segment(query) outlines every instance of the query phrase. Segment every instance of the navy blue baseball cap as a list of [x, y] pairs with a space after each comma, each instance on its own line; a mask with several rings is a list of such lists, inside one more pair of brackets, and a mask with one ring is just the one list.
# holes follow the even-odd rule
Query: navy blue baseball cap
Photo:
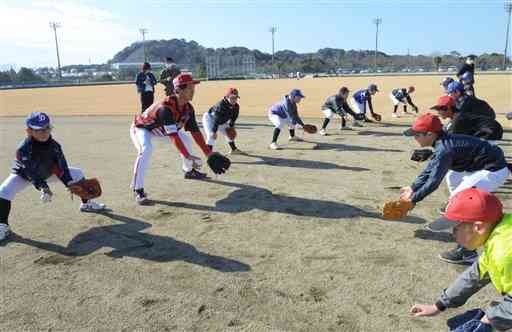
[[441, 85], [446, 88], [447, 88], [450, 83], [454, 82], [454, 79], [450, 77], [447, 77], [443, 79], [440, 85]]
[[370, 91], [374, 91], [378, 92], [379, 91], [377, 85], [375, 84], [371, 84], [368, 86], [368, 90]]
[[473, 81], [473, 75], [470, 71], [466, 72], [461, 76], [461, 80], [464, 82], [469, 82]]
[[293, 97], [298, 97], [305, 98], [305, 97], [299, 89], [294, 89], [290, 92], [290, 96]]
[[450, 94], [451, 94], [457, 91], [464, 93], [464, 86], [461, 82], [457, 81], [453, 81], [455, 82], [450, 83], [447, 88], [447, 93]]
[[46, 113], [42, 112], [32, 112], [26, 119], [26, 124], [27, 128], [29, 128], [37, 130], [43, 129], [47, 129], [51, 128], [50, 120], [49, 116]]

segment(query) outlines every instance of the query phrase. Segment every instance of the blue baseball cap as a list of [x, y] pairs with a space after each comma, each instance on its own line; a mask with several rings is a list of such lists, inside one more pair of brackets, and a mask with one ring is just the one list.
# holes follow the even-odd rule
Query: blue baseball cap
[[377, 85], [375, 84], [371, 84], [368, 86], [368, 90], [370, 91], [374, 91], [378, 92], [379, 91]]
[[447, 93], [450, 94], [451, 94], [457, 91], [464, 93], [464, 86], [461, 82], [457, 81], [453, 81], [455, 82], [450, 83], [447, 88]]
[[290, 93], [289, 95], [292, 97], [298, 97], [305, 98], [305, 97], [299, 89], [293, 89]]
[[470, 72], [466, 72], [461, 76], [461, 80], [464, 82], [469, 82], [473, 81], [473, 74]]
[[27, 128], [36, 129], [34, 130], [46, 129], [51, 128], [50, 119], [48, 115], [46, 113], [42, 112], [32, 112], [26, 119], [26, 124]]

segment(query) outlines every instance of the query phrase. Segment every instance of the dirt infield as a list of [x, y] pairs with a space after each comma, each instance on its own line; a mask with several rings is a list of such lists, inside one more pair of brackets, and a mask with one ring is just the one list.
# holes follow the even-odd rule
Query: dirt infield
[[[203, 113], [222, 97], [228, 87], [235, 86], [239, 88], [241, 96], [241, 111], [243, 116], [265, 116], [268, 107], [294, 88], [301, 88], [307, 97], [300, 106], [300, 113], [306, 117], [321, 117], [320, 107], [327, 96], [335, 93], [342, 85], [346, 85], [352, 92], [365, 87], [371, 82], [376, 83], [381, 91], [374, 98], [375, 110], [383, 114], [385, 119], [390, 118], [392, 108], [388, 95], [392, 89], [412, 85], [417, 88], [412, 98], [421, 110], [427, 110], [443, 92], [439, 84], [443, 76], [399, 76], [395, 77], [383, 76], [382, 77], [308, 78], [297, 81], [293, 79], [273, 80], [220, 81], [202, 82], [198, 88], [193, 102], [199, 115]], [[118, 85], [116, 86], [97, 86], [17, 90], [0, 91], [0, 115], [16, 116], [25, 115], [36, 108], [54, 115], [130, 115], [139, 111], [139, 103], [135, 85]], [[512, 75], [481, 75], [476, 77], [477, 83], [475, 87], [478, 96], [488, 101], [499, 115], [512, 111]], [[163, 88], [159, 84], [156, 99], [163, 96]]]
[[[104, 194], [100, 199], [113, 210], [103, 214], [78, 213], [78, 200], [71, 201], [61, 183], [51, 185], [56, 197], [47, 205], [40, 202], [38, 193], [31, 187], [19, 194], [13, 203], [10, 221], [14, 236], [0, 245], [1, 298], [0, 331], [391, 331], [446, 331], [445, 319], [465, 309], [482, 306], [499, 297], [491, 285], [472, 298], [461, 310], [451, 310], [435, 318], [414, 319], [407, 313], [413, 302], [434, 302], [441, 290], [464, 269], [439, 261], [437, 254], [454, 246], [450, 236], [430, 233], [423, 226], [438, 217], [438, 209], [448, 198], [444, 186], [418, 205], [404, 222], [384, 221], [379, 215], [383, 202], [398, 196], [397, 187], [409, 184], [425, 165], [408, 160], [414, 143], [400, 134], [414, 118], [408, 116], [392, 122], [387, 94], [390, 87], [410, 85], [407, 79], [397, 78], [391, 85], [382, 78], [374, 80], [386, 90], [376, 97], [376, 110], [387, 114], [384, 122], [340, 133], [338, 119], [329, 125], [330, 136], [308, 135], [303, 143], [290, 143], [282, 152], [267, 149], [273, 128], [264, 117], [266, 107], [295, 85], [303, 89], [307, 97], [303, 107], [307, 116], [318, 117], [322, 98], [335, 91], [342, 80], [324, 79], [236, 82], [241, 91], [242, 116], [238, 122], [238, 145], [250, 155], [232, 157], [232, 166], [227, 174], [207, 181], [184, 180], [177, 150], [166, 141], [155, 141], [152, 161], [146, 177], [146, 189], [155, 205], [142, 207], [135, 204], [129, 185], [136, 152], [129, 137], [130, 113], [136, 112], [137, 99], [132, 86], [121, 86], [0, 91], [1, 115], [25, 115], [35, 108], [54, 115], [113, 114], [121, 116], [54, 116], [54, 137], [61, 143], [70, 165], [82, 168], [86, 175], [101, 178]], [[17, 144], [24, 138], [24, 123], [20, 117], [1, 118], [0, 181], [7, 177]], [[508, 77], [481, 77], [477, 86], [500, 114], [510, 105], [510, 92], [505, 89]], [[200, 85], [194, 103], [200, 111], [217, 100], [230, 82], [208, 82]], [[441, 91], [436, 78], [413, 77], [418, 90], [415, 99], [422, 108], [432, 103]], [[512, 180], [498, 191], [507, 211], [512, 211]], [[512, 157], [512, 130], [507, 129], [501, 144], [507, 155]], [[366, 85], [369, 79], [353, 78], [348, 85], [353, 89]], [[221, 137], [217, 149], [227, 151], [227, 146]], [[285, 143], [287, 135], [282, 134], [279, 143]], [[320, 119], [309, 120], [319, 126]]]

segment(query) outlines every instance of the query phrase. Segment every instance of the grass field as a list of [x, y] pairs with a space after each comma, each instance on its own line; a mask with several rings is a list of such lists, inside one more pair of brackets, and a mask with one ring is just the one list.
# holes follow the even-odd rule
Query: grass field
[[[343, 85], [347, 86], [352, 92], [365, 87], [371, 82], [376, 83], [381, 91], [374, 98], [375, 111], [384, 114], [384, 119], [389, 118], [392, 108], [388, 95], [392, 89], [412, 85], [417, 88], [412, 98], [421, 110], [427, 110], [443, 92], [439, 84], [443, 76], [410, 76], [384, 77], [380, 76], [373, 79], [368, 77], [324, 78], [295, 80], [291, 79], [273, 80], [221, 81], [202, 82], [197, 89], [193, 103], [198, 114], [203, 113], [216, 102], [221, 99], [227, 88], [233, 86], [238, 87], [241, 95], [241, 116], [266, 116], [267, 108], [294, 88], [300, 88], [307, 97], [300, 106], [300, 113], [306, 117], [321, 117], [320, 107], [327, 96], [334, 94]], [[0, 116], [14, 116], [25, 115], [33, 110], [40, 110], [55, 115], [128, 115], [138, 113], [140, 104], [134, 85], [119, 85], [115, 86], [99, 86], [33, 89], [0, 91]], [[490, 103], [499, 115], [512, 111], [512, 75], [482, 75], [476, 77], [477, 84], [475, 86], [477, 95]], [[158, 85], [156, 99], [163, 97], [162, 85]]]
[[[413, 120], [412, 116], [392, 121], [388, 95], [391, 88], [414, 84], [417, 88], [414, 98], [422, 111], [434, 103], [441, 90], [438, 77], [375, 78], [382, 91], [375, 100], [376, 110], [385, 115], [383, 122], [340, 133], [337, 121], [329, 126], [330, 136], [308, 135], [303, 143], [289, 143], [283, 151], [268, 150], [272, 127], [265, 117], [267, 107], [293, 87], [302, 88], [307, 97], [301, 108], [311, 123], [320, 125], [320, 104], [343, 83], [353, 90], [368, 85], [368, 78], [221, 82], [201, 83], [194, 101], [199, 114], [220, 98], [227, 87], [235, 84], [240, 88], [242, 113], [238, 123], [238, 145], [249, 155], [232, 157], [232, 166], [227, 174], [204, 181], [183, 180], [180, 159], [175, 148], [165, 141], [155, 141], [151, 165], [146, 178], [146, 189], [155, 204], [143, 207], [135, 204], [129, 185], [136, 153], [128, 134], [129, 125], [139, 106], [134, 86], [119, 86], [0, 91], [0, 110], [5, 117], [0, 120], [0, 179], [7, 177], [17, 144], [24, 138], [23, 116], [36, 109], [54, 114], [54, 136], [62, 145], [69, 163], [102, 180], [104, 193], [101, 199], [113, 211], [103, 214], [80, 214], [77, 199], [72, 202], [61, 184], [51, 184], [56, 197], [48, 206], [39, 201], [39, 194], [32, 187], [19, 194], [13, 203], [10, 222], [15, 235], [0, 245], [1, 300], [0, 331], [344, 331], [437, 332], [446, 330], [446, 319], [460, 311], [485, 305], [499, 296], [489, 285], [459, 310], [448, 311], [435, 318], [415, 319], [407, 312], [414, 302], [431, 302], [464, 269], [439, 261], [437, 253], [455, 246], [450, 236], [429, 233], [423, 226], [438, 217], [438, 208], [447, 201], [445, 185], [422, 202], [402, 222], [384, 221], [379, 214], [384, 201], [398, 197], [397, 187], [410, 184], [425, 165], [408, 160], [415, 143], [400, 134]], [[500, 115], [510, 110], [510, 76], [483, 76], [478, 78], [477, 93], [491, 103]], [[507, 211], [512, 211], [512, 184], [510, 180], [499, 192]], [[500, 146], [512, 157], [512, 131], [507, 129]], [[218, 150], [227, 151], [226, 143], [219, 138]], [[285, 144], [286, 134], [279, 141]]]

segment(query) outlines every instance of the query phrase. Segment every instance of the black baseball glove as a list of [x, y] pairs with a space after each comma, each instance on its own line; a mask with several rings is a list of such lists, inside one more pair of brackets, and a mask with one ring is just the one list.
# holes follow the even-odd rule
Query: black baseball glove
[[222, 174], [226, 172], [229, 168], [231, 164], [231, 162], [228, 158], [217, 152], [214, 152], [208, 157], [207, 162], [208, 165], [212, 171], [216, 174]]
[[426, 161], [431, 158], [432, 154], [433, 156], [433, 151], [429, 149], [416, 149], [418, 150], [414, 150], [412, 156], [411, 155], [411, 160], [418, 162], [421, 162]]

